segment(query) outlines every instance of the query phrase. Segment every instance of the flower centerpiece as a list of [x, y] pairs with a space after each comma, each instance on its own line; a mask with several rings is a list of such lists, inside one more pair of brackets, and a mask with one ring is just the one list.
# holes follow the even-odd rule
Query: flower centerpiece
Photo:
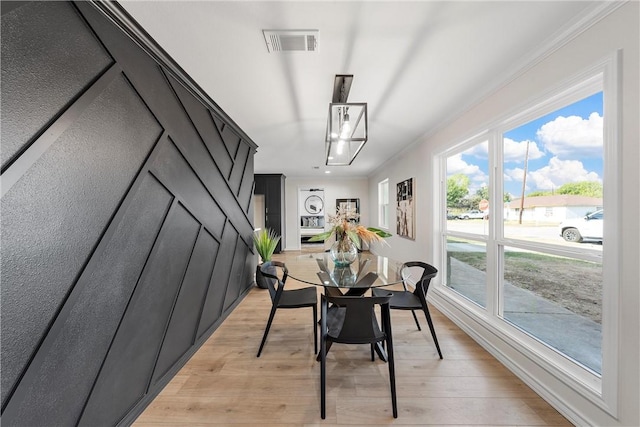
[[384, 238], [392, 236], [388, 232], [374, 227], [366, 227], [358, 223], [359, 215], [352, 209], [347, 209], [339, 206], [335, 215], [329, 215], [329, 222], [332, 226], [329, 230], [311, 237], [308, 242], [324, 241], [335, 234], [335, 241], [330, 250], [331, 255], [337, 267], [345, 267], [351, 264], [357, 257], [358, 249], [361, 249], [362, 242], [370, 243], [375, 242], [384, 242]]

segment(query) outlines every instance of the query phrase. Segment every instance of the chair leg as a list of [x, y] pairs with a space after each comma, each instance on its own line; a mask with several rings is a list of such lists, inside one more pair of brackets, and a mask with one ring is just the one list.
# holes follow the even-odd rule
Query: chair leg
[[388, 364], [389, 366], [390, 384], [392, 401], [392, 405], [393, 417], [396, 418], [398, 417], [397, 400], [395, 378], [395, 372], [393, 354], [392, 346], [389, 343], [388, 348], [389, 346], [388, 354], [389, 360]]
[[314, 323], [313, 321], [314, 341], [314, 354], [318, 354], [318, 330], [319, 324], [318, 326], [317, 306], [315, 305], [311, 308], [313, 308], [313, 317]]
[[[382, 342], [372, 344], [372, 351], [371, 360], [373, 361], [375, 360], [373, 351], [375, 351], [379, 356], [382, 361], [387, 362], [387, 357], [385, 347], [386, 349], [386, 340], [380, 341]], [[387, 333], [384, 319], [382, 311], [380, 316], [382, 320], [381, 325], [381, 329], [383, 333]]]
[[440, 359], [444, 359], [443, 358], [437, 338], [434, 326], [429, 312], [428, 307], [425, 306], [423, 310], [425, 314], [426, 319], [431, 332], [432, 337], [436, 346], [439, 356]]
[[321, 367], [320, 366], [321, 374], [321, 418], [325, 420], [326, 414], [326, 401], [325, 403], [326, 398], [325, 393], [326, 395], [326, 354], [325, 343], [322, 339], [320, 353], [321, 361], [320, 359]]
[[421, 327], [419, 323], [416, 315], [414, 310], [411, 310], [412, 314], [418, 330], [421, 331]]
[[393, 417], [396, 418], [398, 417], [397, 402], [396, 385], [395, 378], [395, 370], [394, 359], [393, 346], [391, 333], [390, 330], [385, 341], [386, 341], [387, 345], [387, 354], [389, 370], [390, 383], [392, 403]]
[[270, 329], [277, 308], [275, 304], [272, 307], [270, 314], [260, 346], [256, 357], [260, 357], [262, 351], [266, 341], [268, 333]]
[[[329, 341], [325, 346], [325, 357], [328, 353], [332, 345], [332, 341]], [[317, 354], [316, 361], [320, 361], [321, 359], [321, 354], [320, 352]], [[320, 338], [321, 344], [322, 342], [322, 336], [321, 334]], [[322, 332], [321, 333], [322, 335]]]
[[321, 388], [320, 392], [321, 396], [321, 418], [325, 420], [326, 414], [326, 356], [327, 350], [326, 345], [327, 327], [326, 323], [327, 309], [326, 301], [322, 300], [321, 316], [320, 351], [319, 355], [320, 359], [320, 384]]

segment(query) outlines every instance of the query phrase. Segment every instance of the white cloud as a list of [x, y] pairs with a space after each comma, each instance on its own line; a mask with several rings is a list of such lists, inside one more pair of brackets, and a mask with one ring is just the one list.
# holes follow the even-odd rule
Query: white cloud
[[592, 112], [588, 119], [584, 119], [578, 116], [558, 117], [554, 120], [543, 125], [537, 132], [537, 136], [544, 145], [546, 150], [561, 158], [597, 157], [601, 157], [603, 153], [603, 118], [596, 112]]
[[488, 158], [488, 140], [483, 142], [475, 145], [464, 151], [462, 154], [467, 155], [469, 155], [485, 159]]
[[488, 179], [488, 175], [477, 165], [470, 164], [462, 159], [462, 154], [469, 154], [467, 153], [462, 153], [449, 157], [447, 160], [447, 172], [448, 176], [460, 173], [468, 176], [470, 180], [469, 190], [470, 194], [474, 194], [476, 190], [484, 185], [487, 185]]
[[[514, 195], [514, 197], [520, 197], [522, 186], [522, 181], [524, 174], [524, 169], [520, 168], [515, 168], [511, 169], [505, 169], [503, 177], [505, 183], [510, 182], [514, 182], [518, 183], [516, 192], [511, 191], [510, 194]], [[530, 179], [528, 178], [525, 184], [525, 192], [532, 191]], [[530, 175], [526, 175], [529, 177]]]
[[505, 182], [510, 181], [522, 181], [523, 173], [524, 173], [524, 169], [520, 168], [514, 168], [512, 169], [505, 169], [504, 174], [504, 178]]
[[527, 182], [533, 189], [546, 190], [557, 188], [566, 183], [584, 181], [595, 181], [602, 182], [602, 180], [596, 172], [586, 170], [581, 162], [576, 160], [560, 160], [557, 156], [550, 159], [548, 165], [537, 170], [528, 172], [527, 177]]
[[529, 143], [528, 159], [531, 160], [537, 159], [542, 157], [545, 155], [539, 148], [535, 141], [515, 141], [509, 138], [504, 138], [503, 148], [504, 146], [504, 162], [511, 162], [524, 163], [527, 147], [527, 143]]
[[452, 175], [460, 173], [470, 176], [473, 180], [472, 176], [480, 173], [484, 175], [484, 174], [478, 165], [469, 164], [462, 159], [462, 154], [458, 154], [453, 156], [452, 156], [447, 159], [447, 174]]

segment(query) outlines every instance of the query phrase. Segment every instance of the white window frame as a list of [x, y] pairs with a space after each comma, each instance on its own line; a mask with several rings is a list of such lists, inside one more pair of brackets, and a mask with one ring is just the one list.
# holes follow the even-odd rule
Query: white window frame
[[[452, 156], [462, 153], [468, 149], [488, 141], [490, 136], [488, 131], [482, 131], [482, 132], [468, 138], [445, 153], [443, 153], [442, 164], [443, 175], [442, 179], [443, 185], [443, 205], [445, 207], [441, 225], [443, 249], [443, 259], [446, 259], [447, 253], [447, 237], [449, 236], [472, 240], [483, 243], [487, 252], [487, 278], [490, 277], [490, 271], [492, 267], [489, 262], [490, 258], [489, 253], [491, 246], [488, 239], [492, 232], [490, 227], [487, 234], [478, 234], [447, 229], [446, 207], [447, 205], [446, 195], [447, 187], [447, 159]], [[484, 317], [487, 309], [490, 313], [493, 304], [492, 290], [487, 280], [486, 287], [486, 302], [485, 307], [472, 301], [462, 294], [456, 294], [456, 298], [458, 303], [464, 306], [466, 310], [481, 313]], [[493, 170], [491, 151], [489, 151], [489, 171]], [[492, 192], [492, 184], [489, 185], [490, 193]], [[489, 141], [489, 150], [492, 144]], [[492, 221], [489, 225], [491, 228]]]
[[[618, 317], [619, 279], [621, 244], [619, 224], [621, 215], [620, 208], [619, 139], [620, 117], [620, 52], [614, 52], [584, 71], [553, 88], [544, 94], [521, 105], [486, 126], [483, 131], [436, 155], [435, 164], [439, 169], [439, 206], [446, 206], [446, 186], [447, 158], [460, 152], [484, 139], [489, 139], [489, 165], [491, 196], [490, 205], [499, 206], [502, 201], [503, 132], [511, 129], [598, 91], [603, 90], [604, 130], [604, 206], [607, 211], [607, 220], [604, 225], [605, 244], [603, 248], [602, 265], [603, 272], [602, 321], [602, 374], [598, 375], [586, 369], [524, 333], [500, 318], [500, 297], [499, 274], [501, 248], [506, 245], [535, 250], [540, 248], [545, 252], [577, 258], [588, 258], [592, 256], [564, 250], [553, 245], [535, 244], [505, 237], [501, 225], [504, 213], [499, 210], [492, 210], [487, 239], [487, 305], [486, 310], [468, 301], [452, 290], [444, 286], [437, 287], [451, 302], [463, 307], [469, 315], [499, 336], [535, 363], [611, 415], [617, 416], [619, 368], [617, 364], [619, 321]], [[441, 260], [446, 259], [447, 235], [453, 236], [460, 233], [446, 231], [446, 214], [440, 213], [439, 253]], [[462, 236], [482, 241], [482, 235]], [[598, 90], [594, 91], [594, 85], [599, 86]]]
[[[378, 226], [388, 231], [389, 227], [389, 179], [387, 178], [378, 183]], [[384, 188], [386, 185], [386, 198], [385, 195]]]

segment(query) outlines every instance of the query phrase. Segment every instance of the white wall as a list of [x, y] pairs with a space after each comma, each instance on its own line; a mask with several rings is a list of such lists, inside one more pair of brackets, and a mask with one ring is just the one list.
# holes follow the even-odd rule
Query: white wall
[[[372, 215], [371, 221], [376, 224], [378, 220], [377, 201], [378, 183], [387, 178], [389, 179], [389, 231], [393, 236], [386, 239], [389, 244], [380, 246], [379, 253], [383, 255], [387, 255], [402, 261], [417, 260], [422, 260], [429, 263], [433, 263], [433, 257], [428, 244], [432, 231], [433, 213], [433, 205], [431, 201], [432, 169], [429, 165], [429, 158], [419, 146], [400, 155], [391, 163], [369, 180], [369, 193], [370, 203], [369, 210]], [[416, 239], [412, 240], [402, 237], [398, 237], [396, 233], [396, 189], [397, 184], [409, 178], [414, 178], [414, 189], [413, 193], [415, 209], [415, 231]]]
[[[450, 299], [436, 286], [431, 295], [435, 304], [452, 317], [492, 352], [500, 354], [524, 381], [536, 385], [536, 390], [575, 423], [608, 426], [640, 426], [640, 333], [640, 295], [639, 288], [640, 230], [638, 218], [640, 194], [640, 177], [639, 86], [639, 29], [640, 3], [631, 0], [553, 52], [454, 121], [384, 165], [369, 179], [369, 198], [375, 203], [377, 192], [377, 182], [389, 177], [391, 195], [395, 190], [395, 184], [410, 176], [416, 178], [417, 216], [417, 237], [415, 242], [393, 236], [388, 242], [392, 245], [383, 251], [393, 251], [393, 256], [401, 260], [420, 259], [430, 262], [438, 261], [438, 253], [435, 247], [438, 233], [437, 211], [441, 209], [437, 195], [439, 185], [435, 174], [434, 155], [446, 148], [484, 130], [486, 126], [526, 102], [534, 100], [617, 50], [622, 48], [621, 75], [621, 140], [619, 168], [620, 207], [619, 240], [606, 245], [616, 245], [620, 256], [618, 316], [620, 320], [617, 366], [618, 378], [617, 400], [612, 405], [618, 409], [617, 417], [609, 415], [616, 410], [602, 408], [569, 387], [560, 379], [529, 358], [515, 345], [502, 337], [492, 334], [487, 326], [479, 323]], [[378, 211], [371, 209], [374, 218]]]
[[360, 198], [361, 222], [364, 225], [369, 225], [370, 215], [368, 208], [369, 204], [368, 183], [367, 178], [309, 178], [287, 177], [285, 181], [285, 203], [286, 215], [285, 219], [286, 235], [286, 241], [282, 250], [299, 250], [301, 246], [300, 242], [298, 193], [300, 189], [319, 188], [324, 189], [325, 209], [325, 223], [328, 223], [328, 214], [335, 214], [336, 199], [347, 198]]

